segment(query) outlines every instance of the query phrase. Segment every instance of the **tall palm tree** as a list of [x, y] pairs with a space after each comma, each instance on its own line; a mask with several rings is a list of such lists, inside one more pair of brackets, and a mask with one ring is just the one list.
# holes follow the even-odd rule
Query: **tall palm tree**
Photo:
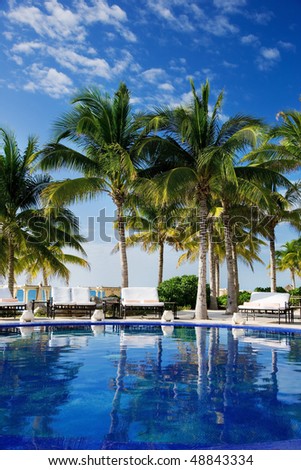
[[152, 138], [146, 139], [144, 145], [157, 143], [160, 147], [160, 158], [165, 160], [165, 165], [173, 169], [157, 177], [157, 189], [158, 195], [163, 201], [181, 194], [188, 200], [194, 200], [198, 211], [199, 223], [199, 248], [198, 289], [195, 316], [202, 319], [208, 319], [206, 300], [206, 279], [207, 229], [208, 203], [212, 193], [216, 192], [221, 178], [226, 179], [237, 186], [237, 179], [233, 165], [233, 155], [244, 147], [249, 137], [250, 127], [262, 125], [260, 121], [249, 116], [237, 115], [221, 124], [219, 118], [224, 94], [221, 91], [211, 111], [209, 104], [210, 87], [208, 80], [201, 88], [200, 97], [196, 92], [193, 82], [191, 82], [192, 99], [189, 106], [180, 106], [175, 109], [158, 109], [154, 115], [148, 117], [148, 130], [153, 130], [154, 134]]
[[[78, 219], [69, 209], [62, 207], [57, 208], [53, 207], [45, 207], [34, 212], [30, 218], [28, 226], [27, 242], [24, 251], [21, 246], [18, 251], [18, 258], [16, 262], [16, 270], [20, 273], [26, 271], [28, 276], [32, 279], [36, 278], [40, 272], [43, 278], [43, 285], [49, 285], [49, 277], [60, 277], [68, 283], [70, 278], [70, 271], [66, 265], [67, 264], [77, 265], [84, 268], [90, 268], [89, 264], [84, 258], [86, 254], [82, 246], [85, 238], [79, 234], [79, 228]], [[65, 253], [66, 248], [74, 252], [78, 252], [83, 256], [78, 256], [73, 253]]]
[[282, 245], [280, 250], [277, 250], [275, 254], [276, 256], [276, 268], [280, 271], [290, 270], [291, 278], [293, 288], [296, 288], [295, 276], [301, 276], [301, 238], [289, 241]]
[[[129, 234], [126, 238], [126, 244], [128, 247], [140, 245], [143, 250], [149, 253], [159, 252], [158, 263], [158, 287], [163, 280], [164, 256], [165, 246], [168, 245], [176, 249], [180, 242], [181, 232], [180, 225], [183, 215], [181, 213], [177, 203], [156, 205], [151, 199], [145, 200], [143, 196], [139, 196], [135, 205], [127, 219], [127, 227], [129, 230]], [[112, 251], [117, 251], [118, 246]]]
[[136, 165], [138, 157], [136, 146], [140, 132], [139, 119], [135, 119], [130, 106], [130, 93], [125, 84], [121, 83], [118, 89], [112, 98], [108, 94], [103, 95], [98, 89], [92, 88], [85, 89], [72, 100], [73, 109], [65, 114], [55, 125], [56, 140], [45, 147], [40, 164], [43, 169], [57, 169], [62, 167], [80, 172], [82, 176], [55, 183], [50, 186], [45, 193], [49, 202], [56, 202], [63, 201], [67, 203], [96, 197], [101, 193], [106, 193], [112, 200], [116, 206], [117, 211], [118, 241], [120, 250], [122, 287], [128, 286], [128, 267], [126, 250], [124, 208], [130, 196], [131, 185], [136, 176]]
[[281, 145], [287, 150], [290, 155], [294, 156], [299, 167], [301, 163], [300, 161], [301, 149], [301, 113], [296, 110], [286, 110], [278, 113], [277, 117], [280, 121], [279, 125], [274, 127], [271, 131], [271, 137], [273, 138], [280, 139]]
[[[273, 189], [270, 194], [270, 197], [273, 202], [273, 209], [271, 206], [269, 211], [262, 208], [259, 212], [259, 216], [258, 231], [269, 241], [270, 261], [269, 267], [270, 269], [270, 278], [271, 292], [276, 292], [277, 281], [276, 268], [276, 228], [281, 223], [286, 223], [298, 231], [301, 227], [301, 210], [298, 206], [301, 197], [300, 188], [300, 181], [291, 185], [284, 194], [277, 191], [277, 185], [272, 185]], [[260, 223], [260, 217], [262, 220]]]
[[[280, 124], [270, 129], [259, 148], [254, 151], [252, 156], [252, 152], [246, 157], [249, 159], [255, 158], [255, 164], [265, 164], [271, 169], [285, 173], [293, 171], [300, 168], [301, 162], [301, 113], [295, 110], [290, 110], [278, 113], [277, 119], [281, 120]], [[264, 220], [263, 225], [264, 232], [263, 235], [269, 240], [270, 254], [270, 279], [272, 292], [276, 292], [276, 237], [275, 230], [279, 223], [286, 222], [295, 228], [300, 229], [300, 209], [296, 206], [300, 204], [301, 193], [300, 188], [300, 181], [289, 186], [284, 196], [280, 193], [280, 189], [277, 184], [273, 183], [268, 184], [266, 181], [265, 186], [271, 191], [271, 198], [274, 199], [274, 211], [271, 212], [263, 211]]]
[[39, 207], [41, 191], [48, 186], [50, 179], [49, 175], [37, 174], [32, 174], [33, 163], [37, 149], [37, 139], [34, 137], [29, 137], [25, 150], [22, 154], [19, 148], [16, 139], [13, 133], [0, 128], [0, 137], [2, 141], [2, 148], [0, 151], [0, 220], [2, 232], [2, 236], [7, 245], [7, 270], [8, 284], [10, 291], [13, 295], [15, 276], [15, 256], [17, 248], [22, 244], [26, 244], [28, 221], [35, 210]]

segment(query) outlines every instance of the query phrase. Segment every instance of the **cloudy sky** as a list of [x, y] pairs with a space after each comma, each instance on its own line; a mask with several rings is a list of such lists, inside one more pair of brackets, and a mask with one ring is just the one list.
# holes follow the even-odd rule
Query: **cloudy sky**
[[[21, 149], [30, 134], [38, 135], [41, 145], [50, 139], [53, 123], [69, 107], [70, 99], [82, 87], [96, 85], [105, 92], [113, 93], [121, 81], [125, 81], [131, 93], [134, 110], [145, 110], [157, 105], [174, 105], [184, 102], [189, 96], [189, 78], [193, 79], [198, 88], [208, 77], [211, 85], [212, 101], [223, 88], [225, 95], [223, 112], [226, 117], [240, 112], [253, 114], [275, 125], [276, 114], [282, 109], [300, 108], [300, 32], [301, 0], [174, 0], [118, 0], [114, 2], [103, 0], [1, 0], [0, 21], [1, 30], [0, 71], [0, 125], [15, 131]], [[74, 270], [71, 281], [76, 284], [119, 285], [120, 281], [118, 255], [109, 255], [113, 244], [102, 240], [98, 229], [87, 246], [92, 268], [90, 273]], [[148, 257], [138, 250], [129, 252], [130, 280], [131, 285], [156, 285], [156, 257]], [[85, 235], [90, 235], [94, 224], [97, 229], [97, 217], [101, 209], [105, 209], [108, 218], [113, 215], [112, 205], [103, 198], [88, 205], [84, 204], [73, 208], [80, 218]], [[266, 269], [261, 266], [254, 276], [242, 268], [242, 288], [253, 288], [260, 281], [264, 286], [269, 283]], [[179, 269], [175, 268], [178, 255], [169, 251], [165, 274], [166, 278], [179, 274], [196, 272], [196, 265], [186, 265]], [[279, 282], [288, 283], [289, 275], [280, 275]], [[278, 244], [286, 242], [280, 230]], [[106, 231], [111, 234], [110, 222], [106, 222]]]

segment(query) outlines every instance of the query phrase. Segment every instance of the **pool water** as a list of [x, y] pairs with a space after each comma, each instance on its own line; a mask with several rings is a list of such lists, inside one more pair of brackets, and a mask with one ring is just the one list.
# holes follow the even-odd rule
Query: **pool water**
[[47, 326], [0, 328], [0, 449], [162, 449], [301, 448], [301, 335], [293, 333], [282, 334], [246, 329], [129, 325], [108, 324], [104, 325], [69, 327]]

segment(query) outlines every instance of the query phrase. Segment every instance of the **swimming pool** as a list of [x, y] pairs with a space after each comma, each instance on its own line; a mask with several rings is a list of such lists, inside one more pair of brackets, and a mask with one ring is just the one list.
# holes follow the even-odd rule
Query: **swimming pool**
[[0, 329], [0, 449], [213, 449], [288, 448], [301, 449], [301, 335], [297, 333], [273, 333], [248, 329], [209, 327], [182, 327], [167, 325], [108, 324], [104, 325], [12, 327]]

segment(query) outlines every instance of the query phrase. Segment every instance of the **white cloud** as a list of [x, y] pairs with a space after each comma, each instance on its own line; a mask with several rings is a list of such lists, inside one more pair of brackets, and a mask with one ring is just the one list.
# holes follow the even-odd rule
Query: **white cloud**
[[225, 11], [226, 12], [236, 12], [247, 5], [247, 0], [213, 0], [214, 5], [219, 9], [221, 9]]
[[[151, 11], [157, 15], [161, 19], [165, 20], [170, 26], [179, 31], [183, 31], [187, 32], [196, 30], [194, 26], [189, 18], [190, 13], [191, 15], [191, 10], [186, 8], [192, 6], [187, 4], [187, 3], [180, 0], [147, 0], [147, 4]], [[201, 11], [197, 5], [193, 4], [193, 13], [198, 16]], [[182, 10], [175, 12], [173, 11], [173, 7], [179, 7], [180, 6]]]
[[45, 8], [51, 14], [44, 13], [41, 9], [34, 6], [28, 6], [22, 5], [12, 9], [6, 14], [7, 17], [11, 22], [30, 27], [40, 36], [58, 40], [67, 39], [71, 37], [76, 37], [77, 41], [82, 41], [86, 35], [84, 28], [80, 24], [80, 18], [75, 14], [65, 8], [55, 0], [50, 0], [45, 3]]
[[207, 78], [210, 82], [213, 81], [216, 76], [216, 74], [212, 69], [208, 68], [204, 68], [202, 69], [202, 73], [207, 81]]
[[14, 36], [14, 34], [10, 31], [5, 31], [2, 33], [5, 38], [9, 41], [13, 40]]
[[129, 42], [136, 42], [137, 40], [137, 39], [136, 35], [129, 30], [125, 28], [121, 28], [120, 30], [119, 28], [119, 33]]
[[279, 50], [276, 48], [270, 48], [262, 47], [260, 50], [260, 54], [256, 61], [259, 70], [265, 71], [270, 69], [275, 66], [275, 65], [281, 58]]
[[23, 65], [23, 61], [22, 57], [19, 56], [14, 54], [11, 57], [11, 58], [16, 64], [20, 66]]
[[72, 72], [90, 74], [108, 79], [110, 78], [110, 74], [111, 70], [109, 65], [107, 61], [101, 58], [92, 58], [84, 56], [72, 50], [63, 47], [56, 49], [52, 47], [48, 47], [48, 52], [60, 65], [72, 71]]
[[[238, 27], [230, 23], [229, 18], [222, 14], [214, 15], [206, 15], [203, 9], [202, 9], [195, 3], [182, 0], [147, 0], [147, 4], [150, 10], [157, 15], [157, 17], [167, 22], [170, 27], [182, 32], [193, 32], [199, 29], [210, 33], [215, 36], [224, 36], [230, 34], [236, 33], [239, 31]], [[227, 0], [230, 2], [241, 3], [245, 0]]]
[[278, 49], [276, 48], [270, 48], [262, 47], [260, 51], [261, 54], [265, 59], [275, 61], [273, 60], [277, 60], [280, 58], [280, 54]]
[[161, 17], [168, 21], [176, 21], [176, 19], [172, 12], [170, 8], [169, 9], [165, 3], [165, 2], [154, 0], [148, 0], [148, 4], [151, 9]]
[[64, 73], [60, 72], [53, 68], [42, 67], [37, 64], [34, 64], [26, 71], [31, 78], [25, 85], [24, 88], [25, 90], [33, 92], [37, 91], [41, 91], [49, 95], [54, 98], [59, 98], [64, 95], [69, 94], [73, 91], [72, 88], [73, 83], [71, 79], [66, 75]]
[[250, 34], [241, 37], [241, 43], [244, 45], [249, 45], [258, 46], [260, 43], [259, 39], [256, 35], [252, 34]]
[[164, 91], [171, 92], [173, 92], [175, 90], [173, 85], [169, 83], [165, 82], [167, 83], [163, 83], [158, 86], [158, 88]]
[[36, 41], [29, 41], [27, 42], [22, 42], [18, 44], [16, 44], [12, 47], [12, 51], [15, 53], [28, 55], [33, 53], [37, 50], [40, 50], [45, 48], [44, 44], [40, 42]]
[[278, 44], [282, 49], [295, 51], [296, 49], [295, 45], [289, 42], [285, 42], [280, 40], [279, 42], [278, 40]]
[[239, 28], [233, 24], [230, 23], [228, 18], [227, 17], [222, 15], [219, 15], [214, 18], [207, 18], [200, 26], [202, 29], [206, 31], [211, 33], [212, 35], [222, 37], [220, 36], [225, 36], [229, 34], [234, 34], [239, 32]]
[[270, 11], [265, 11], [267, 12], [261, 12], [251, 13], [253, 14], [247, 16], [250, 16], [252, 20], [253, 19], [255, 23], [263, 25], [267, 25], [271, 20], [274, 16], [274, 13]]
[[93, 23], [99, 21], [103, 23], [110, 24], [122, 23], [127, 21], [127, 15], [125, 11], [121, 9], [118, 5], [114, 4], [110, 7], [106, 0], [96, 0], [92, 1], [92, 6], [89, 6], [86, 1], [82, 0], [78, 0], [77, 5], [78, 11], [80, 15], [84, 16], [87, 23]]
[[234, 69], [238, 67], [238, 65], [224, 60], [223, 63], [224, 67], [231, 69]]
[[163, 69], [159, 68], [152, 68], [142, 72], [142, 74], [141, 75], [144, 80], [149, 83], [155, 83], [162, 79], [166, 76], [166, 72]]
[[114, 26], [119, 33], [129, 42], [136, 42], [137, 39], [134, 33], [123, 25], [128, 21], [126, 12], [119, 7], [118, 5], [114, 4], [110, 7], [106, 0], [93, 0], [92, 6], [88, 5], [84, 0], [79, 0], [77, 4], [78, 8], [78, 14], [83, 20], [87, 24], [97, 23], [98, 22]]
[[[118, 55], [113, 48], [106, 51], [110, 58], [110, 64], [105, 58], [95, 57], [96, 51], [92, 48], [86, 49], [86, 55], [81, 54], [74, 48], [61, 46], [57, 47], [51, 46], [38, 41], [29, 41], [16, 44], [12, 47], [12, 52], [11, 59], [15, 61], [18, 65], [22, 65], [25, 60], [25, 57], [35, 53], [35, 61], [39, 52], [41, 52], [39, 59], [44, 62], [50, 58], [55, 61], [60, 65], [62, 69], [66, 69], [77, 75], [80, 74], [89, 77], [100, 77], [108, 80], [123, 73], [125, 70], [129, 69], [139, 71], [139, 65], [135, 63], [131, 54], [125, 50], [118, 50]], [[27, 91], [30, 88], [26, 86]], [[113, 56], [116, 56], [115, 61]]]
[[184, 107], [185, 106], [191, 103], [193, 97], [192, 92], [193, 91], [188, 91], [190, 92], [183, 93], [181, 96], [181, 103]]
[[86, 27], [94, 23], [100, 23], [113, 26], [125, 39], [131, 42], [136, 41], [136, 36], [128, 29], [124, 25], [127, 21], [127, 17], [126, 12], [116, 5], [109, 6], [106, 0], [92, 0], [90, 4], [83, 0], [77, 1], [73, 10], [64, 5], [57, 0], [47, 0], [42, 7], [41, 2], [34, 0], [31, 5], [26, 5], [12, 6], [5, 15], [10, 22], [30, 27], [40, 36], [50, 38], [59, 41], [71, 39], [77, 43], [82, 42], [86, 39], [88, 33]]
[[111, 66], [108, 61], [102, 58], [96, 57], [91, 58], [80, 54], [75, 51], [61, 47], [62, 48], [56, 49], [50, 46], [47, 50], [50, 56], [58, 62], [63, 67], [68, 69], [77, 74], [83, 74], [88, 76], [101, 77], [108, 80], [115, 76], [117, 76], [123, 72], [133, 64], [133, 59], [131, 54], [125, 50], [118, 51], [118, 60], [113, 61]]

